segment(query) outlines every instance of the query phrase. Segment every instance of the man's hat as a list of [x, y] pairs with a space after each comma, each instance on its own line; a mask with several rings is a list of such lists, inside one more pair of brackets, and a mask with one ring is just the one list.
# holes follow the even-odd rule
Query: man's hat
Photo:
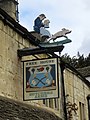
[[38, 15], [41, 16], [45, 18], [47, 17], [43, 14]]

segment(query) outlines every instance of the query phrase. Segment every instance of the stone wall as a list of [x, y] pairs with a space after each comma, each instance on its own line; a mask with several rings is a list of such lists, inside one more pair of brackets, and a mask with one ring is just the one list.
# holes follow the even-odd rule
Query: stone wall
[[73, 104], [75, 103], [78, 107], [77, 113], [75, 117], [75, 112], [73, 116], [79, 120], [81, 120], [80, 117], [80, 104], [82, 104], [83, 105], [84, 115], [85, 118], [83, 119], [88, 120], [88, 108], [87, 97], [90, 93], [90, 87], [89, 86], [84, 83], [86, 82], [83, 82], [81, 77], [80, 76], [75, 74], [75, 73], [68, 69], [65, 69], [64, 73], [65, 83], [65, 91], [67, 98], [66, 96], [67, 103], [68, 101]]
[[23, 72], [21, 60], [19, 59], [17, 54], [17, 50], [25, 47], [34, 47], [30, 44], [29, 40], [25, 39], [15, 31], [6, 24], [3, 23], [1, 19], [0, 22], [0, 85], [1, 83], [0, 91], [0, 95], [8, 97], [15, 99], [22, 100], [23, 98]]

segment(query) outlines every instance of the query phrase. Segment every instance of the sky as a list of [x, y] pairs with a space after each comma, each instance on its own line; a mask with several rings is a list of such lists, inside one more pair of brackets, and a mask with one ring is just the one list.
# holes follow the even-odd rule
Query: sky
[[71, 33], [67, 35], [70, 40], [71, 38], [72, 42], [64, 45], [65, 46], [62, 52], [62, 55], [66, 53], [72, 57], [75, 56], [77, 56], [78, 50], [81, 55], [84, 54], [84, 56], [88, 56], [88, 55], [90, 52], [90, 0], [18, 0], [19, 4], [19, 18], [20, 24], [28, 29], [28, 31], [33, 31], [34, 20], [35, 20], [37, 16], [38, 16], [42, 13], [46, 15], [46, 18], [50, 20], [50, 28], [47, 30], [49, 30], [51, 34], [53, 34], [59, 31], [63, 28], [65, 28], [71, 30], [73, 31]]

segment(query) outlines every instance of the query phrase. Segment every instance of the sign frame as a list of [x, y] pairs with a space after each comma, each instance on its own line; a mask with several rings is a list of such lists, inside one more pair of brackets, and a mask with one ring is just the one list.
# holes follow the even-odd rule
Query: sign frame
[[23, 61], [23, 99], [24, 101], [33, 100], [47, 99], [54, 98], [59, 98], [59, 84], [58, 63], [58, 58], [43, 58], [45, 59], [41, 59], [29, 60]]

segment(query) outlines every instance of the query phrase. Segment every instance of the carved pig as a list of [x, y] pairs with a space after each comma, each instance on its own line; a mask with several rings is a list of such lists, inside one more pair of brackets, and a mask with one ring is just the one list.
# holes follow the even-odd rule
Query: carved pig
[[52, 36], [50, 39], [50, 40], [54, 40], [60, 37], [62, 37], [69, 38], [65, 35], [71, 33], [71, 31], [67, 29], [63, 28], [62, 30], [58, 32], [53, 35]]

